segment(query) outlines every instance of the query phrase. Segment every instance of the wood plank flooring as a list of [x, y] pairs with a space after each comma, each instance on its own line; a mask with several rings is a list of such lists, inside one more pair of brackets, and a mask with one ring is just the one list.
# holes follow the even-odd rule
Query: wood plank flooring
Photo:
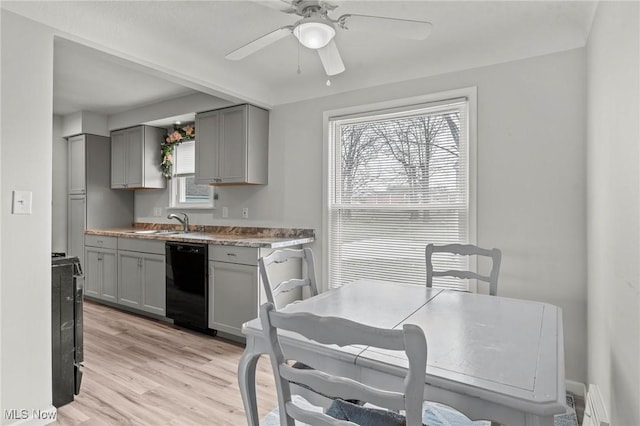
[[[120, 311], [116, 309], [87, 301], [84, 310], [84, 373], [81, 390], [73, 402], [58, 409], [57, 425], [245, 425], [246, 421], [236, 377], [237, 365], [243, 350], [242, 345], [179, 328], [172, 325]], [[256, 382], [259, 413], [262, 419], [276, 404], [275, 384], [268, 358], [264, 355], [258, 363]]]

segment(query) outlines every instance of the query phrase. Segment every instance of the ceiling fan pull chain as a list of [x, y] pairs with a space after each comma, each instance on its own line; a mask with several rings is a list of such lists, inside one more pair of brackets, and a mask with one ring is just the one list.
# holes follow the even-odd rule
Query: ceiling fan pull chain
[[297, 45], [297, 74], [299, 75], [301, 74], [300, 57], [300, 42], [298, 42]]

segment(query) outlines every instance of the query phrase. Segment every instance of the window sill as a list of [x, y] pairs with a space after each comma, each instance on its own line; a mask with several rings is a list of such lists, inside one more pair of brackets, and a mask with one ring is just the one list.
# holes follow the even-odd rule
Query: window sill
[[215, 205], [184, 205], [180, 206], [170, 206], [166, 207], [166, 210], [215, 210]]

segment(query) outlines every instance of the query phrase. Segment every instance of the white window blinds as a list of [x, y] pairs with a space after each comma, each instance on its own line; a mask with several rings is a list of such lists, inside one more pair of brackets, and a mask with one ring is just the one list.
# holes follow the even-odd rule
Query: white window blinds
[[[329, 287], [336, 287], [358, 279], [383, 279], [425, 285], [426, 279], [424, 251], [426, 244], [465, 243], [469, 241], [469, 194], [467, 110], [467, 99], [452, 100], [372, 113], [330, 118], [329, 223]], [[467, 266], [467, 258], [436, 259], [436, 268], [458, 269]], [[435, 286], [466, 289], [468, 284], [445, 278], [433, 281]]]
[[195, 141], [186, 141], [176, 145], [174, 149], [174, 156], [175, 160], [174, 167], [174, 175], [181, 176], [179, 175], [194, 174], [195, 172]]

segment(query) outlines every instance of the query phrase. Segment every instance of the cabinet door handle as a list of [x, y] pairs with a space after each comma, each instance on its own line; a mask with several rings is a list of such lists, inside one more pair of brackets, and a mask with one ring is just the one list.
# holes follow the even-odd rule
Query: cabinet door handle
[[237, 257], [237, 254], [233, 253], [227, 253], [227, 256], [236, 257]]
[[96, 260], [101, 261], [103, 260], [103, 254], [98, 254], [98, 259]]

